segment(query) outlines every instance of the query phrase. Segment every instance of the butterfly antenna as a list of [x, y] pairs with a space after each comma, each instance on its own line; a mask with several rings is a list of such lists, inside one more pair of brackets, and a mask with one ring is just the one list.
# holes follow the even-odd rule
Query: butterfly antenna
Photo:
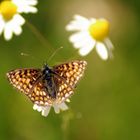
[[30, 58], [34, 59], [36, 58], [30, 55], [31, 54], [21, 52], [20, 54], [21, 56], [32, 57]]
[[47, 63], [48, 65], [48, 63], [55, 55], [59, 50], [63, 48], [62, 46], [58, 48], [51, 54], [52, 55], [48, 58]]
[[24, 54], [23, 52], [19, 54], [22, 56], [29, 56], [29, 54], [25, 53]]
[[39, 61], [37, 60], [39, 59], [37, 59], [31, 55], [27, 53], [21, 52], [20, 55], [22, 56], [31, 57], [31, 59]]

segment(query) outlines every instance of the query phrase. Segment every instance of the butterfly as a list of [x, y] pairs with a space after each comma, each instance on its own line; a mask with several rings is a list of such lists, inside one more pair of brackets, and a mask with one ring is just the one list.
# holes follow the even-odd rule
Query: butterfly
[[34, 109], [39, 111], [45, 112], [41, 114], [47, 116], [51, 106], [55, 107], [54, 108], [56, 113], [59, 113], [61, 109], [62, 110], [66, 110], [67, 108], [66, 104], [64, 102], [68, 100], [69, 100], [70, 96], [73, 95], [75, 87], [76, 87], [77, 83], [83, 75], [87, 64], [87, 62], [85, 61], [76, 60], [71, 62], [61, 64], [51, 67], [50, 68], [47, 64], [41, 69], [30, 68], [18, 69], [13, 70], [7, 73], [7, 76], [10, 83], [17, 89], [26, 95], [32, 101], [34, 105]]

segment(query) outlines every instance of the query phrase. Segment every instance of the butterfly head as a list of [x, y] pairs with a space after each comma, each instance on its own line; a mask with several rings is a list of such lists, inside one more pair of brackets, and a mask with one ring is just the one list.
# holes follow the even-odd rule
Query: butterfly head
[[50, 76], [51, 76], [53, 72], [51, 68], [46, 64], [45, 64], [42, 71], [43, 73], [43, 75]]

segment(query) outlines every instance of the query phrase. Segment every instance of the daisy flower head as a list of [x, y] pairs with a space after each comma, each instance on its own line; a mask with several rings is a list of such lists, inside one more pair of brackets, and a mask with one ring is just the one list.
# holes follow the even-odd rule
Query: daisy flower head
[[79, 50], [79, 54], [82, 56], [86, 56], [88, 54], [95, 48], [97, 52], [101, 59], [106, 60], [110, 57], [111, 59], [113, 55], [112, 52], [113, 48], [114, 48], [112, 43], [108, 37], [109, 31], [109, 22], [105, 19], [96, 19], [94, 18], [88, 19], [79, 15], [75, 15], [73, 20], [66, 26], [66, 30], [69, 31], [74, 31], [75, 33], [70, 36], [69, 40], [73, 43], [74, 47], [75, 48]]
[[0, 36], [3, 32], [5, 40], [10, 40], [12, 38], [13, 34], [18, 35], [20, 35], [22, 31], [22, 30], [21, 26], [25, 23], [25, 19], [19, 14], [24, 13], [35, 13], [37, 12], [37, 8], [33, 7], [37, 4], [37, 0], [2, 0], [0, 3]]
[[[68, 107], [65, 102], [57, 103], [54, 102], [51, 106], [42, 106], [35, 104], [34, 103], [33, 109], [39, 111], [37, 112], [41, 112], [42, 116], [43, 116], [47, 117], [50, 111], [51, 107], [53, 107], [56, 114], [57, 112], [57, 114], [60, 113], [61, 110], [64, 111], [68, 109]], [[69, 102], [69, 100], [66, 101]]]

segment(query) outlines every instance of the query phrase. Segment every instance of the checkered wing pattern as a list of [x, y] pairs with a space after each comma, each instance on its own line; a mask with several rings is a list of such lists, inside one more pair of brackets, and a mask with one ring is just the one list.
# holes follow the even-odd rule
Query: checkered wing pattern
[[40, 69], [16, 69], [18, 70], [9, 71], [11, 72], [7, 73], [7, 76], [11, 84], [20, 91], [24, 93], [26, 94], [24, 95], [27, 95], [32, 102], [42, 106], [50, 105], [52, 104], [52, 100], [48, 94], [46, 90], [44, 90], [45, 81], [42, 78], [42, 70]]
[[41, 70], [39, 69], [15, 69], [17, 70], [13, 70], [8, 73], [7, 74], [8, 79], [13, 86], [22, 92], [23, 92], [27, 95], [28, 95], [31, 88], [32, 88], [40, 74]]
[[11, 84], [20, 91], [24, 93], [28, 96], [31, 101], [36, 104], [42, 106], [51, 106], [54, 102], [56, 103], [60, 103], [64, 101], [68, 98], [73, 94], [73, 91], [77, 83], [82, 76], [84, 72], [86, 64], [86, 62], [84, 61], [74, 61], [72, 62], [66, 63], [58, 65], [58, 66], [53, 66], [52, 71], [57, 74], [53, 74], [52, 76], [54, 83], [53, 82], [56, 92], [56, 97], [54, 98], [48, 94], [47, 90], [45, 89], [50, 85], [46, 85], [46, 80], [45, 82], [43, 71], [40, 69], [19, 69], [11, 71], [8, 74], [7, 72], [7, 76]]
[[[60, 102], [64, 101], [71, 96], [74, 92], [75, 91], [73, 91], [77, 84], [77, 83], [83, 75], [86, 65], [87, 64], [86, 61], [74, 61], [72, 62], [66, 63], [56, 66], [53, 67], [53, 71], [58, 74], [54, 76], [55, 85], [57, 85], [57, 97], [56, 97], [58, 102]], [[58, 75], [60, 76], [57, 76]]]

